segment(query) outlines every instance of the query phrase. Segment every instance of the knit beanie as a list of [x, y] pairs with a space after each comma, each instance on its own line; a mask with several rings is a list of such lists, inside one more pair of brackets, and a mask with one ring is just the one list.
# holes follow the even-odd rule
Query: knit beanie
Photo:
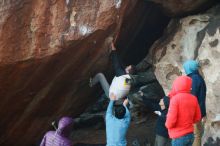
[[199, 66], [198, 62], [194, 60], [189, 60], [185, 62], [184, 61], [183, 67], [185, 71], [186, 74], [188, 75], [198, 70]]

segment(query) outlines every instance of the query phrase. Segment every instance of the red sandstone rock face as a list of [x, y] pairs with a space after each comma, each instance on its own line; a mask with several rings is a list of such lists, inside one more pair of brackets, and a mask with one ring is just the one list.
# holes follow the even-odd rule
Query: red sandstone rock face
[[[0, 114], [1, 118], [0, 123], [0, 145], [27, 145], [35, 142], [40, 139], [47, 129], [53, 119], [65, 115], [77, 115], [95, 98], [90, 96], [95, 91], [90, 89], [88, 85], [89, 77], [96, 72], [106, 70], [106, 65], [108, 62], [108, 50], [106, 40], [121, 26], [122, 14], [124, 15], [124, 8], [131, 2], [125, 1], [125, 2], [110, 0], [65, 0], [50, 0], [46, 1], [38, 0], [4, 0], [0, 2], [0, 94], [1, 98], [0, 107]], [[135, 3], [130, 4], [135, 6]]]
[[[0, 3], [0, 93], [1, 100], [0, 105], [0, 145], [20, 146], [34, 143], [41, 138], [49, 126], [51, 121], [63, 115], [79, 115], [84, 109], [94, 98], [94, 89], [89, 88], [88, 83], [89, 77], [93, 75], [97, 72], [109, 70], [107, 67], [109, 55], [108, 47], [110, 37], [120, 30], [124, 33], [120, 37], [133, 37], [135, 29], [129, 30], [130, 27], [121, 30], [121, 26], [130, 26], [134, 23], [138, 26], [136, 21], [141, 20], [140, 14], [144, 9], [142, 1], [118, 0], [34, 0], [1, 0]], [[124, 19], [130, 24], [128, 25], [122, 23]], [[128, 21], [131, 13], [136, 14]], [[122, 40], [126, 43], [126, 38]], [[136, 6], [138, 4], [138, 11]], [[127, 36], [124, 34], [131, 34]]]

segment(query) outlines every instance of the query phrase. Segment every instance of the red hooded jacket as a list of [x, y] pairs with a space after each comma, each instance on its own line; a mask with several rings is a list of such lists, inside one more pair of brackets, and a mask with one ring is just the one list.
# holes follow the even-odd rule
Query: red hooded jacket
[[191, 88], [192, 84], [192, 80], [190, 77], [184, 76], [179, 76], [173, 83], [173, 84], [170, 96], [171, 96], [170, 104], [167, 116], [167, 119], [165, 124], [168, 130], [170, 138], [178, 138], [185, 135], [193, 132], [193, 124], [201, 120], [201, 114], [198, 102], [196, 97], [191, 94], [190, 93]]

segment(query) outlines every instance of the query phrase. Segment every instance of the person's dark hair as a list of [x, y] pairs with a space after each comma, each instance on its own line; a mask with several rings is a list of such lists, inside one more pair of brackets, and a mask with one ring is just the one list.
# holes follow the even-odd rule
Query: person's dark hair
[[115, 108], [115, 117], [119, 119], [125, 118], [124, 117], [126, 112], [126, 108], [122, 105], [116, 105]]

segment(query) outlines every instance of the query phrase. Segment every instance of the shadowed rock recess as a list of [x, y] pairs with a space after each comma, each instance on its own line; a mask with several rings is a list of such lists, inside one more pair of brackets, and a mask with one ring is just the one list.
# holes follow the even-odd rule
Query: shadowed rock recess
[[[58, 119], [63, 115], [67, 115], [75, 117], [79, 116], [90, 104], [95, 102], [102, 91], [98, 88], [90, 88], [88, 85], [89, 78], [99, 72], [111, 73], [111, 65], [109, 61], [109, 43], [118, 33], [117, 44], [116, 44], [123, 59], [127, 64], [137, 64], [148, 54], [150, 46], [161, 36], [170, 19], [168, 16], [173, 16], [184, 15], [204, 7], [208, 7], [211, 2], [207, 0], [180, 2], [185, 6], [179, 10], [176, 6], [179, 1], [177, 0], [170, 1], [165, 4], [159, 0], [145, 1], [121, 0], [31, 0], [0, 0], [0, 7], [0, 99], [0, 114], [1, 118], [0, 123], [0, 145], [9, 146], [28, 146], [36, 144], [42, 137], [45, 132], [49, 130], [51, 121]], [[215, 22], [217, 14], [209, 19], [205, 17], [198, 20], [203, 22], [199, 28], [204, 31], [199, 35], [204, 40], [208, 37], [204, 30], [212, 32], [212, 27], [219, 28], [216, 23], [206, 25], [207, 22]], [[217, 67], [215, 58], [218, 54], [214, 52], [209, 52], [213, 54], [213, 58], [203, 58], [197, 55], [205, 64], [213, 63], [213, 67]], [[206, 43], [213, 48], [218, 48], [219, 41], [216, 36], [215, 39]], [[213, 88], [218, 86], [218, 79], [214, 77], [207, 86]], [[172, 74], [180, 74], [178, 67], [172, 69], [172, 73], [168, 75], [168, 79], [172, 79]], [[163, 50], [160, 59], [162, 61], [164, 55], [169, 53], [168, 49]], [[196, 45], [195, 50], [196, 54], [203, 53], [198, 48], [203, 46]], [[169, 23], [178, 26], [177, 19]], [[206, 74], [210, 72], [207, 65], [206, 67]], [[211, 97], [208, 103], [215, 102]], [[159, 69], [156, 64], [156, 74]], [[161, 51], [157, 47], [154, 51]], [[166, 42], [170, 42], [164, 38], [162, 38]], [[219, 95], [213, 91], [214, 95]], [[176, 44], [172, 45], [175, 49]], [[192, 6], [188, 9], [186, 6]], [[164, 43], [163, 47], [168, 43]], [[215, 85], [211, 84], [215, 81]], [[155, 60], [158, 59], [156, 55]]]

